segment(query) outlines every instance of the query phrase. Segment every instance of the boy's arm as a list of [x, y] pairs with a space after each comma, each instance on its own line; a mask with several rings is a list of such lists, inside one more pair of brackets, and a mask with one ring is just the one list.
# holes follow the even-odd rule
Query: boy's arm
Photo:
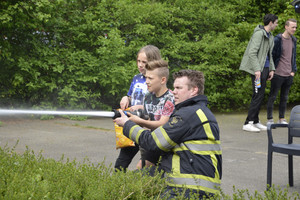
[[141, 117], [131, 115], [129, 119], [139, 125], [143, 127], [149, 128], [149, 129], [153, 130], [163, 125], [168, 122], [169, 119], [174, 110], [175, 106], [173, 102], [173, 100], [169, 99], [170, 100], [166, 100], [166, 102], [165, 102], [161, 117], [160, 116], [160, 120], [156, 121], [145, 120], [140, 118]]
[[130, 107], [130, 111], [135, 111], [140, 109], [144, 110], [144, 106], [142, 105], [135, 105]]
[[155, 121], [145, 120], [135, 115], [133, 115], [129, 113], [129, 120], [130, 120], [134, 122], [139, 125], [139, 126], [148, 128], [149, 129], [153, 130], [159, 127], [160, 126], [161, 126], [168, 122], [168, 121], [170, 117], [171, 116], [161, 116], [160, 120], [159, 121]]
[[258, 31], [254, 33], [251, 39], [251, 41], [249, 49], [249, 60], [253, 68], [253, 70], [254, 72], [261, 71], [261, 67], [258, 58], [258, 53], [261, 46], [262, 40], [264, 36], [262, 31]]
[[130, 86], [129, 90], [127, 94], [127, 96], [123, 96], [120, 102], [120, 108], [123, 110], [127, 109], [130, 105], [131, 99], [131, 95], [133, 91], [134, 83], [134, 78], [133, 78], [131, 83]]

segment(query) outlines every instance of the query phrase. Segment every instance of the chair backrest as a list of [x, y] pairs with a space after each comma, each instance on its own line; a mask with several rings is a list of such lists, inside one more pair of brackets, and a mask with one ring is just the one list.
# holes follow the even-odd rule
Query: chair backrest
[[298, 105], [294, 107], [293, 108], [291, 111], [289, 126], [289, 135], [292, 137], [300, 137], [300, 105]]

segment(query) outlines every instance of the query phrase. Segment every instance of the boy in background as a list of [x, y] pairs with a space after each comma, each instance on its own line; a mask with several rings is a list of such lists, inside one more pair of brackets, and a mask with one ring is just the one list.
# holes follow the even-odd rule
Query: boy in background
[[[135, 115], [129, 115], [129, 119], [134, 122], [140, 126], [148, 129], [153, 130], [165, 124], [169, 119], [175, 107], [174, 104], [174, 96], [171, 91], [167, 87], [167, 83], [169, 75], [168, 62], [161, 60], [156, 60], [147, 63], [146, 68], [146, 81], [148, 92], [145, 97], [144, 102], [144, 108], [145, 114], [149, 115], [150, 121], [146, 120], [139, 117]], [[141, 169], [144, 165], [147, 167], [154, 165], [158, 162], [161, 153], [155, 152], [145, 151], [142, 149], [142, 163], [140, 162], [137, 168]]]
[[[126, 96], [122, 97], [120, 104], [120, 109], [124, 110], [129, 107], [131, 111], [137, 110], [139, 109], [143, 109], [144, 97], [147, 92], [146, 78], [145, 75], [146, 71], [145, 66], [148, 61], [157, 60], [161, 59], [160, 50], [156, 46], [152, 45], [148, 45], [143, 47], [138, 51], [137, 56], [137, 66], [140, 73], [135, 75], [131, 83], [130, 88]], [[115, 169], [122, 169], [126, 170], [133, 158], [139, 150], [138, 145], [133, 147], [127, 147], [121, 148], [120, 152], [115, 164]]]

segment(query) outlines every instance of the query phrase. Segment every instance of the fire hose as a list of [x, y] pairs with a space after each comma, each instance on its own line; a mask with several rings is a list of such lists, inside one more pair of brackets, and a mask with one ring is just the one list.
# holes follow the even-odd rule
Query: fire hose
[[[103, 117], [107, 117], [115, 119], [121, 116], [120, 112], [116, 109], [112, 111], [64, 111], [44, 110], [20, 110], [4, 109], [0, 109], [0, 116], [13, 115], [24, 115], [28, 114], [33, 115], [67, 115], [86, 116]], [[148, 115], [146, 115], [142, 109], [138, 109], [140, 110], [132, 111], [123, 111], [127, 116], [127, 112], [138, 116], [141, 118], [145, 119], [149, 119]]]
[[[68, 115], [83, 116], [104, 117], [115, 119], [122, 116], [121, 115], [118, 108], [111, 111], [66, 111], [44, 110], [25, 110], [5, 109], [0, 109], [0, 116], [19, 115]], [[116, 149], [121, 148], [129, 146], [135, 146], [133, 141], [123, 135], [123, 128], [115, 124], [116, 140]], [[139, 117], [143, 119], [148, 120], [149, 116], [145, 114], [144, 110], [143, 109], [139, 109], [135, 111], [130, 111], [126, 110], [122, 112], [128, 116], [128, 112]]]

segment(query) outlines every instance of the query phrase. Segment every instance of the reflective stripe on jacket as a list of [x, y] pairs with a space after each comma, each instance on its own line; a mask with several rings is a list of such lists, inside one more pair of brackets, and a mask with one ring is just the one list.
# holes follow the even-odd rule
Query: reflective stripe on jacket
[[138, 126], [130, 121], [126, 122], [124, 129], [124, 134], [136, 142], [142, 147], [149, 151], [160, 151], [163, 155], [159, 166], [166, 172], [165, 175], [168, 185], [174, 187], [186, 187], [191, 189], [200, 190], [211, 193], [219, 192], [216, 187], [220, 186], [222, 173], [222, 153], [220, 145], [219, 128], [215, 118], [211, 111], [207, 107], [207, 98], [203, 95], [199, 95], [175, 106], [175, 110], [170, 119], [164, 126], [158, 128], [151, 132]]

